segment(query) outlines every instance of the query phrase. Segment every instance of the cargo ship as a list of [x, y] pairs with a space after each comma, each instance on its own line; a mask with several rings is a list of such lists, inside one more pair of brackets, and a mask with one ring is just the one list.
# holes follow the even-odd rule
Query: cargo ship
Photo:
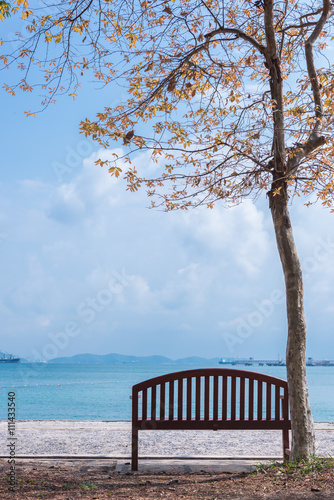
[[12, 355], [13, 354], [0, 353], [0, 363], [18, 363], [20, 362], [20, 358]]

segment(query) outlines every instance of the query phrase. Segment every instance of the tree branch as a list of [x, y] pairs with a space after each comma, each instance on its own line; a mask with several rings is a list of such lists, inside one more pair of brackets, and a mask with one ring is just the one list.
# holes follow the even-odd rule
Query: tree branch
[[319, 81], [314, 61], [313, 46], [320, 35], [326, 22], [331, 14], [331, 5], [330, 0], [323, 0], [323, 5], [322, 14], [313, 31], [305, 43], [305, 54], [308, 74], [310, 79], [313, 94], [315, 109], [316, 123], [310, 137], [311, 141], [319, 137], [322, 129], [324, 113], [321, 96], [320, 82]]
[[274, 21], [274, 9], [273, 0], [264, 0], [264, 23], [267, 46], [266, 53], [266, 59], [270, 75], [270, 89], [272, 99], [275, 103], [273, 111], [274, 129], [273, 145], [274, 159], [274, 167], [276, 172], [284, 172], [285, 168], [285, 145], [284, 122], [284, 116], [283, 111], [284, 107], [283, 94], [283, 83], [280, 57], [277, 50], [275, 26]]
[[201, 2], [209, 12], [212, 16], [219, 27], [222, 28], [222, 27], [219, 21], [212, 10], [209, 7], [204, 0], [201, 0]]
[[211, 32], [206, 34], [205, 37], [208, 41], [213, 37], [219, 34], [233, 34], [237, 36], [239, 38], [241, 38], [250, 43], [262, 54], [265, 55], [266, 50], [265, 46], [256, 41], [256, 39], [240, 30], [235, 28], [227, 28], [221, 27]]
[[315, 16], [316, 15], [322, 12], [323, 9], [321, 8], [320, 7], [317, 11], [306, 14], [300, 16], [300, 20], [305, 17]]
[[304, 27], [314, 26], [318, 24], [318, 23], [314, 21], [315, 22], [302, 23], [304, 24], [296, 25], [291, 25], [282, 29], [278, 30], [279, 33], [284, 33], [289, 30], [291, 29], [306, 28]]
[[287, 164], [287, 175], [290, 176], [297, 170], [301, 160], [313, 151], [326, 143], [326, 138], [321, 134], [324, 124], [324, 113], [321, 94], [321, 88], [314, 61], [313, 46], [320, 35], [327, 21], [332, 14], [331, 5], [330, 0], [323, 0], [323, 8], [312, 14], [319, 14], [322, 10], [322, 14], [313, 31], [305, 43], [305, 58], [306, 56], [307, 69], [312, 88], [315, 110], [316, 122], [314, 127], [309, 136], [308, 140], [303, 144], [298, 145], [290, 151], [290, 155]]
[[287, 162], [287, 177], [290, 177], [297, 170], [302, 159], [308, 155], [316, 149], [322, 146], [326, 143], [326, 138], [323, 136], [319, 136], [315, 138], [312, 137], [313, 133], [312, 131], [307, 141], [303, 144], [298, 145], [294, 148], [290, 150], [289, 154], [289, 158]]

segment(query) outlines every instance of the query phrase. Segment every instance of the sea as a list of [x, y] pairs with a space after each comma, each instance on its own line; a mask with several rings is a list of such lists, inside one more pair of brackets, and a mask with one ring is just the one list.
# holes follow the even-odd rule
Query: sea
[[[131, 421], [131, 389], [133, 384], [167, 373], [197, 368], [211, 367], [214, 365], [157, 364], [123, 363], [119, 364], [88, 364], [22, 363], [18, 364], [0, 364], [0, 420], [8, 420], [8, 397], [15, 397], [15, 420], [64, 420]], [[307, 368], [308, 384], [314, 422], [334, 422], [334, 367], [315, 366]], [[239, 367], [286, 379], [286, 367], [260, 366], [255, 365], [251, 367]]]

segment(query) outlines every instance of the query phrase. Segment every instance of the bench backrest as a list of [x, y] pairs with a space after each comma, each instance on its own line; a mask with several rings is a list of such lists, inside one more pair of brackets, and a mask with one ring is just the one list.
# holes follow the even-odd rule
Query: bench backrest
[[148, 428], [143, 423], [167, 424], [169, 428], [178, 428], [178, 424], [185, 424], [192, 422], [192, 429], [197, 422], [219, 422], [219, 428], [224, 427], [224, 422], [241, 426], [244, 421], [251, 428], [251, 422], [262, 422], [289, 423], [289, 413], [288, 388], [286, 380], [255, 372], [225, 368], [208, 368], [176, 372], [156, 377], [134, 385], [132, 389], [132, 422], [135, 427], [140, 423], [140, 428]]

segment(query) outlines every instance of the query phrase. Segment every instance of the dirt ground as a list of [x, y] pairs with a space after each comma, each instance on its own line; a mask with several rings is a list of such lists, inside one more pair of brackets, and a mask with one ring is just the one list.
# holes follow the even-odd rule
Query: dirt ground
[[59, 461], [19, 462], [15, 464], [16, 485], [14, 491], [10, 490], [9, 464], [4, 459], [0, 463], [0, 499], [60, 499], [64, 500], [85, 499], [95, 499], [99, 500], [128, 498], [136, 500], [165, 498], [172, 499], [251, 499], [334, 499], [334, 474], [333, 463], [324, 467], [315, 466], [306, 471], [297, 468], [289, 472], [282, 468], [270, 469], [261, 468], [251, 474], [215, 473], [172, 474], [164, 473], [153, 474], [133, 473], [117, 473], [115, 469], [116, 463], [97, 462], [89, 465], [83, 461], [75, 461], [71, 463]]

